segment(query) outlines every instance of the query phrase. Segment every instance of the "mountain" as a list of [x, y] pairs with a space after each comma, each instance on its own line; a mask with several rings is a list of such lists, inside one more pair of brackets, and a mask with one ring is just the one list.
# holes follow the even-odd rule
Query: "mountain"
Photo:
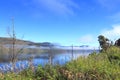
[[[54, 46], [55, 45], [49, 42], [38, 43], [30, 41], [18, 39], [16, 39], [15, 44], [18, 45], [22, 45], [35, 46], [39, 46], [37, 47], [41, 46], [46, 47]], [[8, 37], [0, 37], [0, 44], [4, 45], [8, 44], [12, 44], [13, 43], [13, 39]]]

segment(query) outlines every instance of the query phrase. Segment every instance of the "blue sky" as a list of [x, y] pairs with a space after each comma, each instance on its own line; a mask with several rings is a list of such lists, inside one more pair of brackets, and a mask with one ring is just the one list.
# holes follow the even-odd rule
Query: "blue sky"
[[66, 45], [68, 46], [73, 44], [76, 45], [83, 45], [98, 46], [98, 44], [97, 37], [101, 34], [105, 36], [114, 41], [120, 37], [120, 0], [0, 0], [0, 36], [3, 37], [8, 37], [7, 33], [8, 27], [11, 28], [12, 23], [11, 18], [14, 17], [15, 29], [18, 38], [22, 38], [23, 34], [24, 35], [23, 39], [32, 41], [37, 42], [47, 42], [58, 43], [62, 45]]

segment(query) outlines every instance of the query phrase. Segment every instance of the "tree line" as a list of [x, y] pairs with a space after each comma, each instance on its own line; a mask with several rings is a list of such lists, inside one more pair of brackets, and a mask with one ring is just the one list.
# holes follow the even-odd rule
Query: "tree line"
[[100, 51], [106, 51], [109, 47], [114, 46], [116, 46], [120, 47], [120, 38], [114, 42], [102, 35], [99, 35], [98, 38], [99, 44], [102, 50]]

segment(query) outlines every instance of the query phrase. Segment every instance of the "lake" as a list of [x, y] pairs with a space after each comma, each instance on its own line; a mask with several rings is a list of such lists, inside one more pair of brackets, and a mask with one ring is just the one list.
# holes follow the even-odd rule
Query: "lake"
[[[81, 56], [87, 56], [94, 51], [96, 50], [79, 50], [81, 51], [76, 51], [72, 52], [68, 51], [70, 52], [59, 53], [55, 54], [56, 53], [52, 54], [54, 53], [50, 54], [50, 53], [34, 54], [23, 54], [18, 57], [31, 57], [31, 60], [20, 60], [16, 62], [16, 69], [14, 70], [22, 70], [28, 67], [29, 67], [30, 63], [36, 67], [39, 65], [42, 65], [43, 66], [47, 64], [58, 65], [56, 64], [63, 65], [67, 62], [71, 61], [72, 59], [76, 59]], [[0, 71], [4, 72], [11, 71], [13, 70], [12, 65], [12, 63], [5, 62], [1, 62], [0, 65]], [[95, 51], [98, 52], [98, 50]]]

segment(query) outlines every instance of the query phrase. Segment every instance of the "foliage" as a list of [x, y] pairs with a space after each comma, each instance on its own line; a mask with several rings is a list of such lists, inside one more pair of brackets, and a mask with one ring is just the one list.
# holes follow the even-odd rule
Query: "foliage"
[[56, 72], [57, 68], [56, 70], [53, 66], [49, 65], [44, 66], [46, 67], [38, 66], [38, 68], [36, 70], [35, 74], [35, 78], [39, 80], [41, 79], [48, 80], [48, 79], [51, 80], [55, 80], [53, 79], [57, 80], [56, 79], [58, 75], [57, 74], [57, 70]]
[[112, 47], [108, 49], [106, 53], [108, 57], [108, 58], [111, 63], [120, 65], [120, 48], [118, 47], [112, 46]]
[[109, 46], [110, 46], [109, 39], [103, 36], [104, 35], [99, 35], [98, 38], [99, 43], [101, 48], [102, 48], [103, 51], [106, 51]]
[[31, 67], [24, 70], [18, 73], [10, 73], [2, 74], [1, 72], [0, 76], [1, 80], [119, 80], [120, 78], [120, 49], [117, 47], [113, 46], [106, 50], [106, 52], [102, 52], [98, 53], [94, 52], [87, 57], [82, 57], [82, 56], [75, 60], [73, 60], [70, 62], [69, 62], [62, 66], [58, 65], [53, 66], [51, 65], [47, 65], [43, 67], [39, 65], [37, 68], [32, 69]]
[[[108, 55], [109, 51], [106, 52], [108, 53], [103, 53], [103, 52], [98, 54], [94, 53], [86, 58], [82, 57], [74, 61], [67, 63], [66, 66], [68, 71], [73, 73], [72, 75], [74, 75], [74, 77], [76, 77], [75, 74], [74, 73], [78, 74], [78, 73], [81, 74], [81, 78], [80, 79], [83, 80], [119, 80], [120, 78], [120, 71], [119, 73], [120, 69], [120, 64], [119, 66], [117, 62], [119, 62], [120, 60], [118, 59], [111, 60], [113, 61], [116, 60], [114, 64], [112, 62], [112, 65], [108, 58], [109, 55], [113, 55], [111, 53], [109, 54]], [[108, 50], [114, 51], [113, 54], [116, 54], [117, 58], [118, 57], [120, 57], [119, 54], [120, 56], [119, 48], [118, 50], [118, 47], [116, 51], [116, 47], [112, 47]], [[111, 49], [115, 49], [115, 51], [113, 50]], [[115, 53], [118, 52], [119, 52], [119, 53]], [[78, 79], [76, 79], [78, 80], [80, 80]], [[78, 75], [77, 77], [78, 78]]]
[[120, 47], [120, 39], [119, 39], [115, 41], [115, 45]]

